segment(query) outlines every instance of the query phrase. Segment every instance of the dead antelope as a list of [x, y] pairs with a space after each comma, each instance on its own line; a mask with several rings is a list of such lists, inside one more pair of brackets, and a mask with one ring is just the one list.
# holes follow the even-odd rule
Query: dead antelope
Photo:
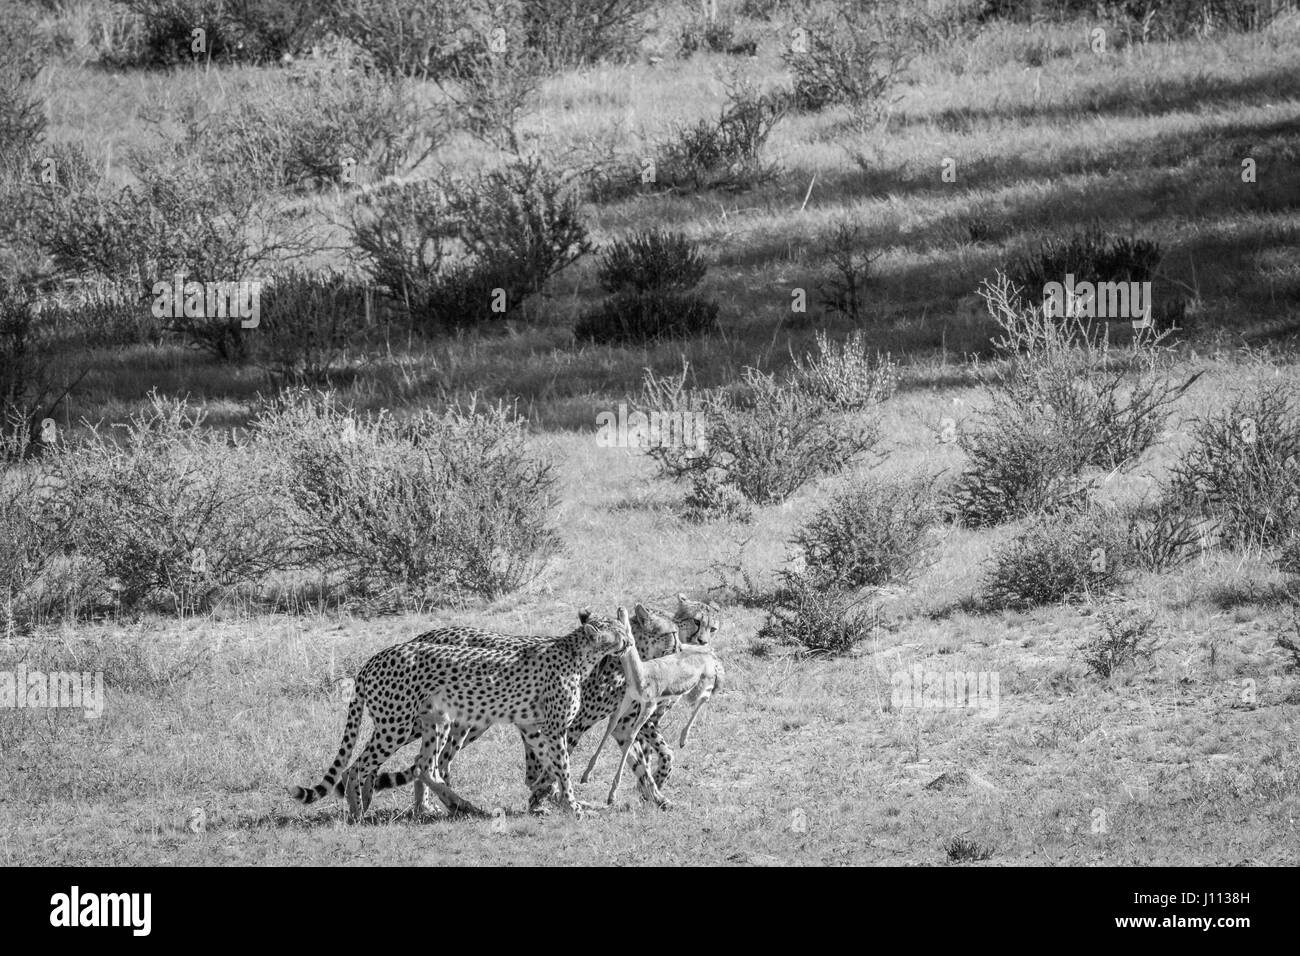
[[644, 662], [632, 644], [621, 657], [626, 684], [623, 699], [610, 719], [605, 732], [581, 779], [582, 784], [587, 782], [601, 750], [616, 726], [639, 703], [641, 710], [636, 722], [623, 745], [621, 758], [607, 800], [608, 805], [613, 803], [629, 751], [641, 728], [660, 707], [683, 696], [695, 706], [681, 734], [679, 746], [685, 746], [689, 731], [703, 705], [715, 691], [721, 691], [724, 674], [723, 668], [708, 646], [680, 645], [678, 652]]

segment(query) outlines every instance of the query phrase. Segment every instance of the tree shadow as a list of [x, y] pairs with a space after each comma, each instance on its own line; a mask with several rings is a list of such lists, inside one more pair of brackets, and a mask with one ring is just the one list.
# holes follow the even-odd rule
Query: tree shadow
[[[1230, 326], [1256, 325], [1248, 334], [1263, 341], [1300, 332], [1300, 270], [1288, 266], [1300, 244], [1300, 226], [1293, 214], [1300, 206], [1300, 167], [1288, 159], [1300, 154], [1300, 122], [1236, 122], [1213, 132], [1182, 131], [1079, 156], [1063, 165], [1069, 172], [1094, 174], [1090, 180], [1061, 183], [996, 202], [981, 200], [990, 220], [981, 224], [991, 235], [973, 240], [971, 218], [966, 208], [911, 224], [861, 223], [864, 250], [903, 247], [924, 252], [951, 250], [957, 254], [937, 265], [934, 256], [883, 270], [873, 277], [870, 298], [904, 320], [953, 313], [954, 301], [975, 291], [981, 281], [1028, 251], [1045, 226], [1054, 234], [1066, 234], [1088, 225], [1139, 232], [1159, 241], [1165, 254], [1156, 287], [1157, 300], [1197, 296], [1209, 306], [1206, 317]], [[719, 264], [739, 270], [740, 276], [720, 278], [721, 294], [740, 300], [754, 295], [753, 272], [790, 258], [791, 235], [771, 230], [722, 253]], [[1026, 180], [1048, 183], [1060, 174], [1061, 165], [1015, 157], [987, 160], [959, 185], [948, 184], [954, 198]], [[959, 332], [962, 326], [939, 322], [928, 334], [889, 338], [898, 347], [940, 347], [941, 336]], [[1256, 159], [1256, 182], [1242, 182], [1240, 159], [1248, 155]], [[818, 285], [819, 263], [784, 285]], [[1013, 248], [1005, 251], [993, 242], [1012, 240]]]

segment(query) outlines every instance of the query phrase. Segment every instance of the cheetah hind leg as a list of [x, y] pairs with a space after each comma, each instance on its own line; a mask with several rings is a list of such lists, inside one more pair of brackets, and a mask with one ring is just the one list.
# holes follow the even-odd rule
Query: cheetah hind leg
[[[418, 793], [426, 787], [433, 792], [453, 816], [489, 817], [488, 813], [458, 795], [447, 782], [444, 775], [452, 760], [476, 728], [456, 723], [449, 725], [431, 741], [427, 736], [416, 764], [412, 769], [417, 775], [415, 786]], [[430, 772], [435, 753], [438, 757], [436, 772]], [[417, 814], [421, 804], [417, 800]]]

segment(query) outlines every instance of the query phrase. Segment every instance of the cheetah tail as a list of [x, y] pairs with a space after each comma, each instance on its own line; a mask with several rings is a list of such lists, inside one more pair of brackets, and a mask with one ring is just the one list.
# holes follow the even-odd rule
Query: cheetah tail
[[[400, 788], [415, 781], [418, 776], [418, 767], [413, 765], [403, 772], [384, 772], [377, 774], [372, 788], [376, 792], [388, 789]], [[334, 786], [334, 794], [341, 797], [345, 794], [345, 782], [341, 778]]]
[[350, 760], [355, 742], [358, 738], [364, 710], [364, 700], [358, 692], [349, 706], [345, 728], [338, 755], [320, 783], [311, 788], [289, 787], [289, 794], [296, 801], [305, 804], [310, 804], [334, 792], [339, 794], [343, 793], [342, 772]]

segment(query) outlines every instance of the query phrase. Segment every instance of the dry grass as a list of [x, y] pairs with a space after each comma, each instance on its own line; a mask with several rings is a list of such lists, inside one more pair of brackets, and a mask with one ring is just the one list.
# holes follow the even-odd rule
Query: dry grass
[[[1152, 657], [1102, 680], [1088, 675], [1081, 648], [1101, 626], [1092, 605], [1000, 612], [978, 611], [979, 570], [1018, 528], [936, 528], [933, 560], [912, 583], [881, 594], [885, 624], [848, 658], [800, 661], [787, 647], [749, 653], [761, 612], [729, 605], [718, 645], [730, 679], [679, 756], [667, 789], [678, 809], [651, 813], [626, 786], [617, 809], [581, 820], [526, 818], [518, 738], [499, 728], [456, 760], [456, 787], [480, 805], [506, 808], [505, 821], [410, 823], [406, 795], [381, 795], [368, 825], [346, 828], [339, 801], [301, 809], [282, 790], [320, 777], [344, 722], [337, 680], [381, 647], [443, 622], [477, 623], [510, 632], [558, 632], [582, 604], [665, 603], [680, 590], [700, 597], [737, 558], [762, 586], [787, 564], [790, 537], [832, 490], [862, 477], [866, 464], [756, 512], [753, 524], [686, 525], [675, 514], [681, 491], [656, 479], [645, 455], [596, 445], [595, 415], [638, 391], [644, 367], [674, 373], [685, 355], [704, 386], [734, 381], [747, 364], [776, 370], [811, 349], [817, 329], [842, 338], [848, 325], [789, 313], [791, 288], [819, 289], [832, 274], [820, 251], [827, 230], [847, 216], [860, 223], [876, 258], [864, 305], [869, 344], [903, 363], [898, 393], [884, 405], [882, 475], [923, 476], [961, 467], [957, 443], [940, 441], [946, 418], [960, 430], [980, 398], [965, 356], [987, 353], [993, 324], [965, 301], [992, 269], [1049, 235], [1091, 225], [1160, 239], [1166, 281], [1196, 300], [1194, 337], [1177, 349], [1178, 370], [1207, 372], [1177, 404], [1166, 432], [1130, 472], [1099, 484], [1101, 499], [1129, 505], [1150, 494], [1189, 439], [1188, 422], [1258, 380], [1300, 378], [1288, 338], [1300, 324], [1297, 23], [1288, 21], [1263, 34], [1129, 49], [1095, 58], [1079, 26], [992, 26], [976, 38], [919, 58], [885, 129], [855, 133], [838, 113], [783, 119], [768, 146], [787, 172], [776, 182], [738, 196], [643, 196], [587, 209], [598, 244], [637, 228], [670, 228], [701, 244], [710, 270], [699, 291], [725, 304], [719, 334], [706, 340], [641, 348], [575, 347], [568, 328], [600, 296], [592, 257], [553, 281], [537, 323], [428, 344], [393, 342], [345, 391], [363, 407], [413, 407], [471, 393], [520, 399], [537, 450], [559, 462], [565, 554], [532, 590], [493, 602], [367, 621], [345, 610], [263, 615], [236, 601], [198, 619], [49, 625], [30, 637], [0, 637], [0, 662], [94, 663], [118, 677], [99, 721], [57, 711], [0, 711], [0, 864], [74, 863], [884, 863], [945, 865], [957, 839], [992, 852], [987, 864], [1283, 864], [1300, 854], [1296, 679], [1273, 638], [1291, 617], [1268, 553], [1209, 551], [1173, 573], [1136, 575], [1123, 596], [1155, 608], [1162, 640]], [[678, 125], [716, 114], [732, 67], [766, 87], [780, 82], [777, 26], [769, 27], [753, 61], [700, 53], [688, 61], [597, 68], [548, 80], [520, 129], [549, 156], [597, 139], [635, 157]], [[191, 93], [283, 82], [273, 69], [119, 73], [71, 61], [42, 76], [54, 140], [90, 142], [122, 179], [124, 153], [154, 135], [146, 102], [162, 120]], [[146, 404], [149, 390], [192, 396], [218, 428], [246, 422], [264, 376], [216, 364], [176, 346], [98, 351], [64, 418], [120, 421]], [[894, 707], [890, 679], [919, 663], [928, 671], [997, 672], [1001, 694], [996, 714]], [[463, 136], [449, 141], [425, 168], [473, 169], [491, 157]], [[330, 236], [347, 199], [327, 194], [300, 201]], [[583, 797], [598, 799], [614, 766], [609, 757]], [[1259, 184], [1240, 183], [1240, 159], [1258, 158]], [[1067, 50], [1040, 70], [1027, 50]], [[957, 182], [940, 180], [943, 158], [957, 159]], [[195, 807], [207, 814], [204, 833], [186, 828]], [[348, 265], [337, 249], [313, 264]]]

